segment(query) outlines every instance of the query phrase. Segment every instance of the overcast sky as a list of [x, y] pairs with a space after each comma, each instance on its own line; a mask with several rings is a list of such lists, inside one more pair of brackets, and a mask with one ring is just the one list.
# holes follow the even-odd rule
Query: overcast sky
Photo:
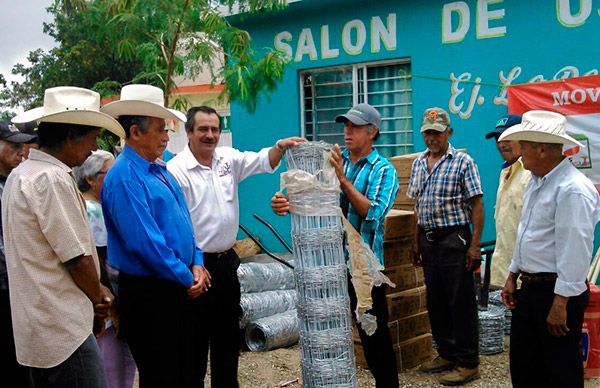
[[55, 44], [54, 40], [43, 32], [43, 21], [50, 22], [52, 20], [51, 16], [46, 12], [46, 8], [52, 3], [52, 0], [0, 0], [0, 72], [9, 80], [15, 79], [10, 73], [13, 66], [17, 63], [24, 63], [29, 52], [38, 48], [46, 50], [52, 48]]

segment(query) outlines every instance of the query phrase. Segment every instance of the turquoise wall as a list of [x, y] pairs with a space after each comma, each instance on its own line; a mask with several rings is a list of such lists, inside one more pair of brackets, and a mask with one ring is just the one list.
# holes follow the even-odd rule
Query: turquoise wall
[[[260, 102], [255, 113], [250, 114], [238, 105], [232, 104], [234, 147], [244, 150], [257, 150], [281, 138], [301, 135], [299, 72], [307, 69], [355, 63], [409, 58], [412, 66], [413, 127], [415, 132], [415, 152], [425, 148], [419, 132], [420, 119], [423, 111], [429, 106], [440, 106], [450, 112], [454, 134], [450, 142], [457, 148], [467, 148], [478, 164], [483, 182], [486, 219], [483, 240], [493, 240], [495, 235], [493, 214], [499, 169], [502, 161], [492, 140], [486, 140], [483, 135], [493, 129], [498, 118], [507, 113], [504, 85], [598, 73], [600, 58], [598, 51], [600, 36], [600, 0], [515, 1], [492, 0], [455, 2], [447, 1], [390, 1], [318, 0], [293, 3], [284, 11], [274, 15], [237, 18], [233, 22], [251, 33], [255, 48], [273, 47], [276, 35], [286, 31], [291, 35], [290, 46], [295, 57], [303, 29], [310, 29], [318, 57], [311, 59], [309, 54], [301, 55], [300, 61], [292, 60], [278, 89]], [[270, 211], [269, 200], [279, 185], [278, 173], [249, 178], [240, 187], [241, 222], [262, 238], [269, 248], [280, 251], [284, 248], [271, 237], [269, 232], [252, 218], [253, 212], [262, 215], [289, 239], [289, 218], [278, 217]], [[381, 20], [389, 30], [388, 17], [395, 19], [396, 46], [386, 48], [382, 43], [380, 52], [372, 52], [371, 42], [372, 19]], [[353, 20], [361, 20], [365, 26], [366, 42], [359, 54], [351, 55], [344, 50], [342, 34], [345, 25]], [[451, 32], [464, 31], [457, 38], [443, 33], [444, 7], [451, 3], [458, 4], [462, 10], [462, 28], [458, 11], [451, 11]], [[337, 57], [323, 58], [321, 35], [323, 25], [329, 25], [329, 50], [340, 49]], [[356, 42], [356, 30], [352, 30], [349, 41]], [[303, 39], [300, 45], [310, 48], [309, 40]]]

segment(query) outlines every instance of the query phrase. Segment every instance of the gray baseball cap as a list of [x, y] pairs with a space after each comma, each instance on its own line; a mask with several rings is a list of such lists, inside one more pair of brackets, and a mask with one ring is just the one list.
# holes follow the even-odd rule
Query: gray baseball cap
[[431, 129], [439, 132], [443, 132], [447, 130], [450, 126], [450, 118], [448, 114], [443, 108], [436, 107], [426, 109], [423, 115], [421, 127], [420, 132], [424, 132]]
[[353, 107], [345, 114], [340, 115], [336, 116], [335, 121], [341, 123], [349, 121], [356, 125], [364, 125], [371, 124], [377, 128], [381, 128], [381, 116], [377, 110], [369, 104], [365, 103], [361, 103]]

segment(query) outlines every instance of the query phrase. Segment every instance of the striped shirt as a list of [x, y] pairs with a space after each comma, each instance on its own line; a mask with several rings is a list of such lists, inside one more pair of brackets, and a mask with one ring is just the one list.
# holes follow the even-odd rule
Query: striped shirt
[[346, 148], [342, 153], [344, 165], [344, 173], [358, 191], [372, 202], [365, 218], [361, 217], [356, 211], [343, 191], [340, 200], [341, 209], [348, 220], [360, 234], [366, 244], [370, 246], [379, 260], [383, 265], [383, 248], [384, 220], [386, 215], [392, 207], [398, 188], [398, 178], [394, 168], [388, 160], [380, 156], [375, 149], [370, 153], [353, 164], [349, 158], [349, 152]]
[[414, 161], [407, 190], [407, 196], [415, 200], [419, 225], [424, 229], [431, 229], [471, 224], [471, 208], [468, 202], [471, 198], [483, 194], [478, 170], [474, 161], [468, 154], [456, 151], [450, 144], [447, 151], [434, 166], [430, 173], [427, 168], [427, 157], [431, 151], [426, 150]]

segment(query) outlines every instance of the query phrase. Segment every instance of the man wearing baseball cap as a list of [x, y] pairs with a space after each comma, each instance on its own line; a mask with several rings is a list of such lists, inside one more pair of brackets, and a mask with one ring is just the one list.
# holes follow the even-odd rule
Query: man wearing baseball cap
[[[339, 145], [335, 145], [332, 151], [331, 163], [334, 168], [341, 186], [340, 206], [344, 215], [360, 234], [363, 240], [373, 251], [383, 265], [383, 248], [384, 218], [392, 207], [398, 188], [398, 179], [395, 170], [389, 161], [381, 156], [373, 146], [373, 142], [378, 138], [382, 120], [378, 111], [370, 104], [362, 103], [351, 108], [347, 113], [337, 116], [335, 121], [344, 124], [344, 139], [346, 148], [342, 151]], [[367, 363], [375, 379], [377, 387], [399, 387], [399, 382], [395, 355], [387, 325], [388, 315], [385, 285], [371, 288], [372, 308], [367, 312], [377, 317], [377, 330], [369, 337], [359, 324], [358, 329]], [[271, 206], [278, 215], [285, 215], [289, 210], [289, 203], [286, 197], [278, 193], [271, 199]], [[348, 284], [352, 312], [356, 309], [357, 301], [356, 291], [350, 280]]]
[[521, 116], [510, 114], [499, 119], [494, 130], [486, 134], [485, 139], [495, 138], [498, 149], [504, 161], [500, 175], [494, 216], [496, 229], [496, 242], [491, 264], [491, 286], [498, 289], [502, 288], [508, 275], [508, 268], [513, 253], [518, 224], [523, 204], [523, 196], [525, 189], [531, 178], [531, 173], [523, 167], [520, 148], [518, 141], [508, 140], [497, 140], [505, 130], [513, 126], [521, 123]]
[[456, 150], [448, 141], [453, 131], [448, 113], [439, 107], [425, 109], [420, 130], [428, 148], [414, 161], [406, 195], [415, 200], [418, 225], [413, 246], [415, 265], [423, 266], [427, 291], [427, 303], [433, 336], [437, 345], [438, 357], [422, 365], [420, 371], [427, 373], [447, 372], [440, 377], [439, 382], [445, 385], [462, 385], [479, 377], [478, 332], [478, 316], [472, 272], [480, 266], [480, 241], [483, 224], [482, 188], [477, 167], [473, 159], [467, 154]]
[[[3, 365], [8, 374], [5, 377], [7, 381], [13, 382], [14, 386], [24, 387], [29, 385], [29, 369], [18, 364], [16, 357], [11, 316], [8, 286], [8, 279], [5, 256], [5, 252], [2, 235], [3, 235], [2, 226], [0, 222], [0, 318], [1, 322], [0, 339], [0, 359]], [[7, 121], [0, 121], [0, 196], [1, 196], [8, 176], [12, 170], [20, 164], [25, 155], [25, 148], [24, 144], [35, 141], [36, 136], [22, 133], [11, 123]]]

